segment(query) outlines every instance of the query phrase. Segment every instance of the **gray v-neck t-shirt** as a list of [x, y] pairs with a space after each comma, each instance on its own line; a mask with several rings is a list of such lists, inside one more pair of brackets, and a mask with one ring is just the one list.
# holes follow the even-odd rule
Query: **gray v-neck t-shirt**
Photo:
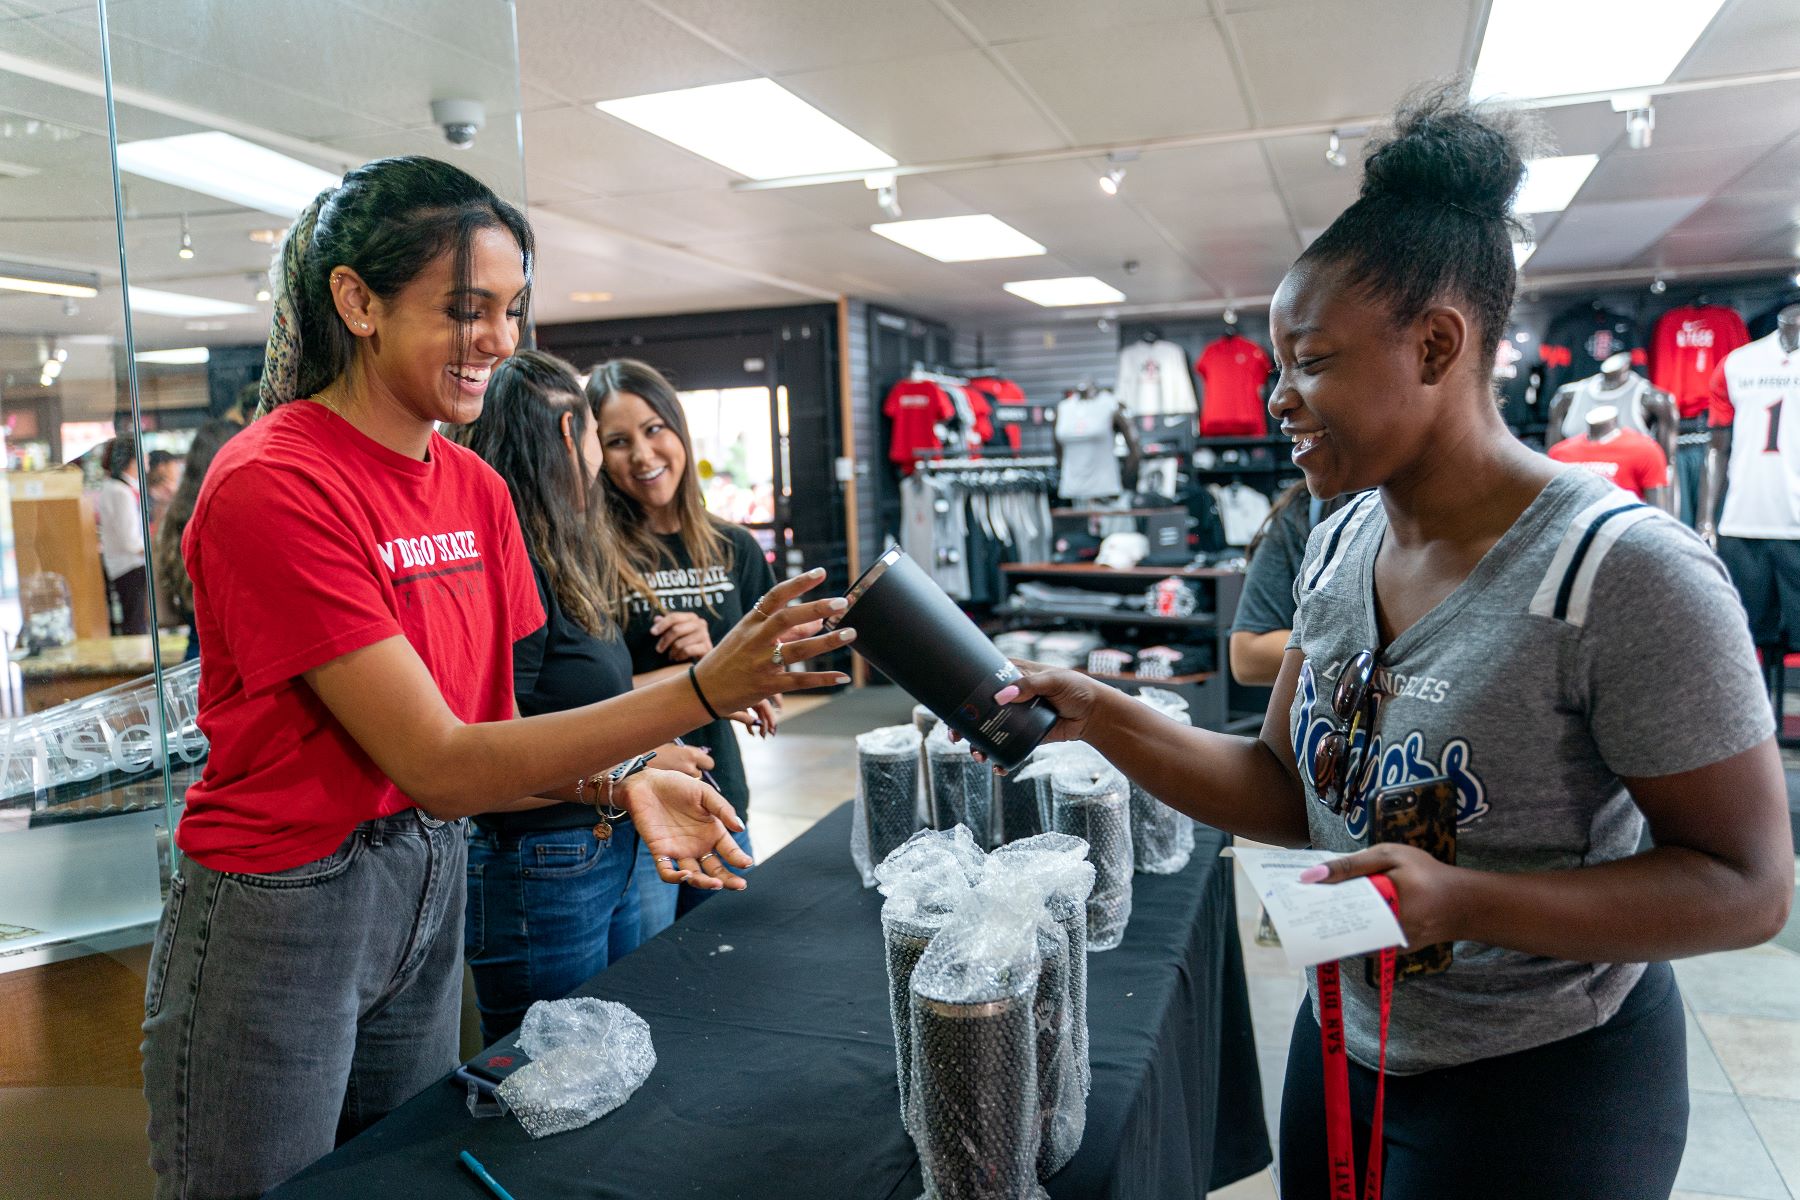
[[[1744, 752], [1772, 735], [1773, 720], [1739, 599], [1718, 559], [1692, 531], [1595, 475], [1570, 469], [1555, 477], [1456, 589], [1380, 654], [1384, 699], [1360, 801], [1393, 784], [1447, 775], [1459, 792], [1457, 863], [1476, 870], [1510, 872], [1570, 869], [1626, 858], [1637, 851], [1644, 820], [1620, 780], [1688, 772]], [[1569, 962], [1459, 941], [1448, 973], [1408, 979], [1396, 987], [1388, 1053], [1391, 1072], [1415, 1073], [1523, 1050], [1581, 1033], [1609, 1020], [1643, 972], [1643, 964]], [[1337, 816], [1318, 799], [1311, 781], [1312, 750], [1331, 729], [1330, 696], [1345, 661], [1378, 643], [1372, 568], [1388, 523], [1378, 493], [1370, 492], [1315, 529], [1295, 585], [1297, 608], [1293, 640], [1306, 656], [1288, 726], [1304, 786], [1313, 847], [1348, 853], [1367, 847], [1368, 815], [1361, 803]], [[1367, 1067], [1377, 1064], [1378, 998], [1359, 965], [1342, 972], [1348, 1052]]]

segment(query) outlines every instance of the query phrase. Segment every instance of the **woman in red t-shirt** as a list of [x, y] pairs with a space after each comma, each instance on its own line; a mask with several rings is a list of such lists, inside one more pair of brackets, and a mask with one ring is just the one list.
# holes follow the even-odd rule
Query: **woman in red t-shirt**
[[530, 281], [533, 242], [523, 215], [463, 171], [428, 158], [378, 160], [351, 172], [296, 219], [272, 271], [278, 303], [262, 380], [262, 417], [219, 452], [183, 540], [203, 654], [199, 722], [212, 747], [203, 779], [189, 790], [176, 840], [187, 856], [156, 935], [146, 992], [145, 1079], [159, 1197], [259, 1195], [447, 1072], [458, 1058], [466, 816], [606, 797], [628, 813], [665, 879], [711, 890], [744, 886], [727, 867], [750, 865], [730, 834], [741, 827], [728, 804], [699, 780], [674, 771], [598, 775], [639, 749], [782, 691], [845, 682], [841, 674], [784, 670], [847, 639], [813, 632], [841, 600], [787, 606], [821, 578], [818, 572], [776, 586], [695, 670], [612, 701], [516, 720], [512, 646], [546, 619], [505, 484], [477, 456], [436, 434], [433, 423], [464, 424], [479, 416], [489, 371], [514, 351]]

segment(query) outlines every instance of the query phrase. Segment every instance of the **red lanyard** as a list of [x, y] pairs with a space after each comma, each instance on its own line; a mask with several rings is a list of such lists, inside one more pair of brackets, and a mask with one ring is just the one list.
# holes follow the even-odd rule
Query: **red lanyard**
[[[1320, 1007], [1331, 1200], [1355, 1200], [1348, 1071], [1338, 962], [1328, 962], [1317, 965]], [[1365, 1178], [1364, 1200], [1378, 1200], [1381, 1194], [1385, 1071], [1385, 1061], [1394, 982], [1396, 951], [1390, 947], [1379, 952], [1380, 1000], [1379, 1068]], [[1396, 890], [1390, 879], [1384, 874], [1368, 877], [1398, 917]]]

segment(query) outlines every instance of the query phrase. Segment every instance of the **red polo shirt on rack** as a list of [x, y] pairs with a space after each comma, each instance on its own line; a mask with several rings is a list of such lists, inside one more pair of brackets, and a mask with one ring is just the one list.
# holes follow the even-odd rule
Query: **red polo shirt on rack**
[[379, 445], [320, 404], [297, 400], [260, 419], [222, 448], [204, 483], [182, 547], [195, 590], [195, 622], [202, 650], [198, 724], [212, 747], [202, 780], [189, 789], [176, 840], [183, 851], [214, 871], [271, 872], [302, 865], [332, 853], [358, 824], [414, 805], [355, 742], [301, 676], [316, 667], [390, 637], [404, 636], [418, 653], [457, 719], [474, 724], [513, 717], [512, 644], [546, 620], [506, 485], [479, 457], [434, 433], [424, 462]]
[[883, 410], [893, 429], [890, 445], [890, 460], [901, 465], [903, 474], [910, 474], [916, 463], [915, 451], [941, 448], [941, 442], [934, 428], [937, 424], [954, 419], [957, 415], [954, 403], [942, 387], [934, 381], [905, 379], [894, 385], [887, 395]]

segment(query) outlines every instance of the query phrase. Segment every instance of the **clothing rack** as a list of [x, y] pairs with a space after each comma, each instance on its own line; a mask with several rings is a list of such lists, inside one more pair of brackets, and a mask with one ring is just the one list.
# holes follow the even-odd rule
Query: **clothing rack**
[[920, 450], [913, 453], [922, 460], [916, 466], [919, 471], [933, 473], [975, 470], [991, 470], [998, 466], [1017, 469], [1052, 469], [1058, 464], [1053, 456], [1015, 456], [1008, 453], [1000, 453], [987, 457], [969, 457], [929, 459], [930, 455], [941, 452], [930, 450]]

